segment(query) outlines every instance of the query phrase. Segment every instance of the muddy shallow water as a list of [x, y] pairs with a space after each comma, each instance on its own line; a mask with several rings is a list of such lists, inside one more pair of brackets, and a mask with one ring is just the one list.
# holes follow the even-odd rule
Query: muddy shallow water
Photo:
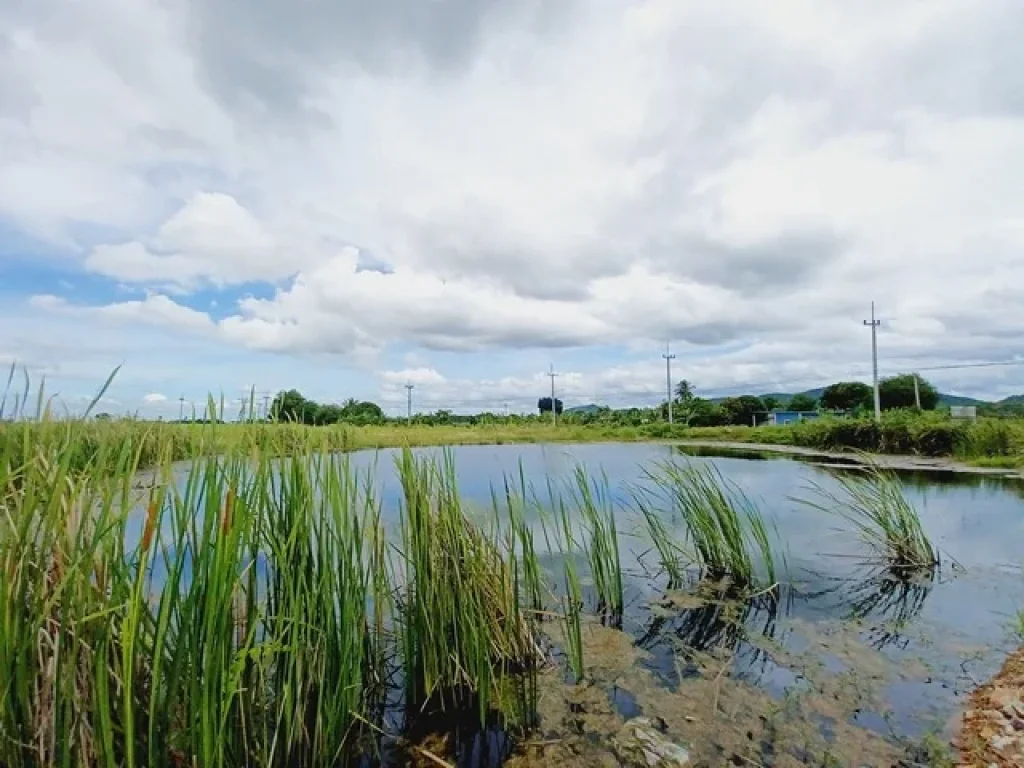
[[[480, 735], [470, 723], [453, 746], [451, 735], [432, 736], [422, 743], [435, 745], [408, 758], [418, 765], [438, 765], [436, 755], [458, 766], [620, 765], [612, 747], [614, 736], [631, 717], [652, 718], [667, 738], [685, 745], [696, 764], [862, 766], [932, 764], [925, 747], [947, 743], [969, 693], [996, 672], [1018, 641], [1010, 622], [1024, 602], [1024, 482], [994, 477], [940, 472], [906, 472], [899, 474], [929, 536], [942, 552], [944, 565], [934, 580], [910, 583], [891, 579], [864, 563], [865, 548], [839, 519], [797, 503], [811, 482], [834, 489], [836, 473], [852, 470], [845, 463], [815, 458], [691, 450], [686, 460], [712, 463], [751, 497], [774, 526], [786, 558], [777, 598], [763, 595], [745, 603], [726, 600], [709, 588], [669, 590], [630, 507], [629, 486], [642, 482], [644, 466], [682, 455], [676, 446], [642, 444], [474, 446], [452, 447], [461, 496], [485, 510], [507, 475], [522, 474], [545, 497], [545, 482], [567, 482], [578, 462], [592, 475], [603, 472], [622, 510], [617, 519], [627, 602], [621, 631], [588, 620], [583, 632], [586, 678], [575, 686], [567, 681], [558, 623], [546, 624], [555, 646], [555, 663], [541, 673], [538, 729], [529, 739], [514, 744], [498, 727]], [[385, 523], [397, 521], [400, 492], [391, 450], [351, 454], [353, 467], [370, 472], [378, 485]], [[683, 539], [682, 521], [669, 516], [665, 524]], [[558, 552], [543, 563], [555, 574], [560, 568]], [[442, 449], [417, 449], [417, 454], [441, 456]]]
[[[710, 456], [703, 450], [688, 460], [711, 463], [755, 500], [776, 527], [788, 561], [778, 600], [761, 598], [744, 605], [684, 592], [667, 592], [642, 535], [621, 537], [622, 563], [627, 573], [627, 607], [622, 632], [592, 623], [585, 629], [587, 680], [579, 686], [566, 685], [561, 670], [552, 670], [542, 681], [540, 736], [511, 759], [513, 764], [602, 764], [613, 759], [607, 741], [626, 719], [640, 715], [661, 717], [671, 736], [687, 744], [699, 762], [762, 765], [888, 765], [921, 742], [947, 742], [969, 692], [993, 674], [1018, 641], [1011, 631], [1010, 620], [1024, 603], [1024, 483], [990, 477], [936, 472], [901, 473], [907, 494], [919, 511], [926, 531], [943, 552], [944, 566], [935, 580], [923, 583], [896, 582], [863, 563], [863, 545], [836, 519], [798, 504], [792, 497], [806, 495], [809, 481], [831, 488], [844, 465], [754, 454]], [[453, 449], [463, 497], [486, 506], [505, 475], [522, 472], [539, 487], [547, 477], [567, 479], [577, 461], [592, 471], [603, 470], [617, 499], [626, 505], [629, 485], [642, 481], [642, 467], [679, 454], [669, 445], [473, 446]], [[354, 454], [357, 466], [376, 466], [386, 510], [396, 509], [398, 499], [389, 452]], [[641, 527], [626, 508], [618, 525], [628, 535]]]

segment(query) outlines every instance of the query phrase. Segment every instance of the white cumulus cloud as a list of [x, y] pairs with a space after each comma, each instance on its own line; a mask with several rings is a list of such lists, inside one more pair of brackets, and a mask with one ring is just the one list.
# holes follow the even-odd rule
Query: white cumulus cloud
[[[394, 376], [432, 370], [438, 398], [508, 398], [525, 382], [532, 386], [537, 350], [617, 349], [620, 356], [581, 374], [580, 395], [612, 388], [626, 396], [634, 364], [621, 349], [654, 348], [670, 338], [706, 386], [829, 378], [864, 355], [864, 327], [860, 323], [875, 299], [883, 320], [882, 353], [891, 368], [1011, 358], [1024, 331], [1024, 19], [1015, 0], [440, 0], [425, 10], [414, 2], [296, 5], [267, 0], [255, 14], [241, 0], [56, 0], [0, 7], [0, 218], [61, 255], [47, 257], [93, 281], [102, 277], [147, 298], [114, 301], [77, 294], [57, 283], [37, 291], [31, 306], [44, 318], [72, 317], [81, 324], [168, 327], [232, 350], [395, 367]], [[433, 355], [520, 354], [514, 381], [470, 376]], [[999, 392], [1024, 387], [1024, 374], [1014, 370], [947, 375], [950, 382]], [[189, 295], [262, 283], [255, 297]], [[416, 362], [410, 371], [382, 362], [392, 349]], [[389, 372], [379, 382], [400, 388]]]

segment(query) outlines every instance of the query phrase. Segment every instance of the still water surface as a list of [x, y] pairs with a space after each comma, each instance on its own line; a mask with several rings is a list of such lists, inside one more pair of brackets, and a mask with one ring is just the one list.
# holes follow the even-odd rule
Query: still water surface
[[[794, 497], [807, 497], [810, 482], [836, 490], [836, 473], [850, 470], [792, 457], [757, 457], [749, 455], [682, 455], [677, 447], [647, 444], [471, 446], [415, 450], [418, 455], [440, 458], [446, 449], [453, 454], [461, 496], [471, 506], [491, 507], [492, 491], [500, 491], [507, 477], [524, 476], [545, 499], [548, 480], [557, 488], [571, 481], [574, 468], [582, 464], [592, 477], [603, 472], [621, 512], [618, 517], [622, 562], [627, 575], [627, 611], [623, 627], [642, 665], [666, 690], [678, 690], [689, 677], [705, 674], [693, 660], [695, 652], [726, 654], [728, 678], [750, 685], [780, 702], [801, 694], [849, 700], [817, 724], [822, 731], [835, 728], [837, 719], [887, 738], [912, 739], [949, 727], [971, 689], [994, 673], [1016, 642], [1010, 622], [1024, 603], [1024, 483], [991, 477], [948, 473], [900, 473], [908, 496], [920, 513], [925, 530], [943, 554], [945, 564], [938, 578], [926, 584], [905, 584], [884, 578], [863, 565], [864, 547], [841, 521], [795, 502]], [[669, 459], [711, 463], [752, 498], [776, 529], [787, 560], [779, 599], [727, 608], [666, 595], [664, 579], [658, 576], [637, 516], [630, 508], [630, 489], [644, 481], [644, 468]], [[386, 524], [397, 521], [401, 492], [394, 466], [395, 450], [361, 451], [349, 456], [354, 468], [373, 475]], [[608, 692], [621, 716], [637, 714], [636, 698], [626, 684]], [[682, 522], [666, 512], [669, 525], [683, 538]], [[558, 573], [557, 553], [546, 563]]]
[[[636, 560], [648, 549], [642, 536], [622, 536], [623, 564], [629, 573], [626, 629], [649, 654], [647, 663], [668, 687], [679, 684], [679, 646], [728, 646], [734, 653], [731, 674], [782, 698], [808, 681], [792, 664], [776, 663], [772, 657], [811, 653], [830, 672], [855, 676], [859, 670], [878, 690], [881, 706], [857, 708], [857, 724], [884, 734], [914, 737], [945, 727], [973, 686], [993, 674], [1016, 642], [1010, 622], [1024, 602], [1024, 483], [985, 476], [934, 472], [901, 472], [907, 495], [919, 511], [926, 531], [942, 551], [946, 564], [935, 582], [910, 586], [882, 578], [863, 565], [863, 546], [841, 521], [795, 502], [794, 497], [807, 497], [810, 482], [835, 490], [837, 468], [788, 457], [683, 456], [672, 446], [641, 444], [553, 445], [462, 446], [453, 449], [460, 490], [467, 502], [490, 505], [492, 488], [500, 490], [506, 475], [518, 476], [519, 468], [544, 497], [546, 480], [569, 482], [576, 464], [605, 473], [616, 501], [623, 505], [618, 527], [628, 534], [642, 528], [629, 508], [630, 487], [643, 482], [643, 469], [667, 458], [711, 463], [755, 500], [776, 528], [788, 562], [783, 594], [777, 606], [752, 605], [740, 632], [712, 606], [682, 610], [667, 618], [653, 615], [649, 603], [665, 586], [656, 578], [647, 578]], [[397, 514], [400, 492], [394, 472], [392, 451], [353, 453], [353, 465], [376, 472], [386, 516]], [[443, 449], [422, 449], [417, 453], [441, 457]], [[766, 640], [777, 653], [765, 652]]]

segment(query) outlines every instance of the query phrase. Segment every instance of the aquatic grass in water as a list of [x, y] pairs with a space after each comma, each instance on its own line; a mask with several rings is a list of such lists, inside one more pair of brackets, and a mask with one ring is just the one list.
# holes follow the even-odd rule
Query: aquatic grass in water
[[[728, 480], [713, 466], [694, 463], [661, 462], [652, 470], [645, 470], [646, 477], [654, 486], [648, 490], [645, 518], [654, 513], [652, 505], [666, 502], [674, 506], [681, 514], [698, 563], [708, 578], [714, 581], [728, 579], [736, 589], [771, 588], [776, 584], [775, 556], [768, 526], [761, 512], [739, 487]], [[665, 550], [664, 561], [670, 560], [672, 546], [663, 535], [660, 539]], [[757, 572], [759, 562], [764, 571], [763, 576]]]
[[[527, 512], [530, 496], [521, 461], [518, 470], [518, 484], [514, 484], [508, 476], [504, 477], [504, 496], [509, 524], [509, 549], [516, 579], [517, 594], [525, 598], [527, 610], [531, 612], [534, 620], [542, 620], [544, 613], [544, 581], [535, 545], [534, 533], [527, 520]], [[546, 532], [544, 526], [544, 509], [539, 505], [535, 505], [542, 528]], [[499, 510], [500, 504], [492, 492], [492, 505], [495, 510]]]
[[[453, 474], [426, 471], [418, 461], [405, 466], [406, 474], [433, 478], [409, 488], [418, 505], [406, 517], [404, 540], [414, 543], [404, 573], [387, 550], [372, 484], [351, 470], [345, 457], [321, 453], [317, 444], [281, 462], [271, 437], [220, 457], [198, 455], [184, 471], [171, 472], [179, 448], [168, 440], [100, 439], [82, 461], [81, 440], [96, 434], [84, 422], [41, 422], [0, 443], [0, 764], [5, 766], [66, 765], [136, 766], [341, 764], [366, 748], [366, 722], [379, 728], [394, 659], [410, 661], [409, 693], [420, 698], [451, 684], [473, 688], [484, 715], [490, 686], [504, 683], [536, 698], [536, 686], [518, 681], [536, 654], [529, 619], [519, 610], [508, 553], [460, 516]], [[140, 488], [138, 471], [144, 461], [155, 465]], [[530, 711], [530, 699], [517, 703], [517, 714]], [[196, 425], [196, 433], [219, 429]]]
[[852, 525], [860, 538], [874, 553], [876, 558], [895, 571], [907, 573], [916, 570], [932, 570], [940, 564], [940, 554], [923, 529], [918, 512], [904, 494], [902, 485], [895, 473], [867, 460], [862, 469], [837, 476], [839, 491], [834, 492], [813, 481], [809, 486], [813, 498], [796, 498], [797, 502], [829, 514], [837, 514]]
[[571, 494], [583, 527], [583, 544], [598, 597], [598, 612], [609, 616], [614, 623], [621, 620], [624, 602], [622, 575], [614, 505], [609, 492], [607, 477], [602, 474], [600, 478], [590, 479], [584, 467], [577, 465], [574, 469]]
[[693, 556], [668, 528], [661, 516], [652, 505], [644, 493], [633, 491], [633, 503], [641, 512], [647, 534], [657, 552], [659, 564], [668, 577], [668, 589], [676, 589], [686, 583], [687, 568], [693, 561]]
[[401, 589], [399, 622], [408, 707], [419, 708], [436, 699], [440, 706], [458, 706], [461, 690], [468, 690], [477, 700], [483, 722], [489, 707], [489, 697], [505, 674], [529, 673], [535, 664], [536, 646], [529, 623], [520, 611], [513, 565], [505, 558], [496, 541], [474, 526], [464, 514], [458, 496], [451, 453], [446, 453], [443, 463], [416, 460], [409, 449], [404, 449], [396, 461], [403, 490], [401, 558], [405, 583]]
[[581, 682], [584, 676], [584, 659], [581, 624], [582, 596], [580, 581], [573, 559], [569, 556], [564, 563], [564, 573], [565, 595], [562, 601], [563, 619], [563, 630], [568, 660], [575, 682]]

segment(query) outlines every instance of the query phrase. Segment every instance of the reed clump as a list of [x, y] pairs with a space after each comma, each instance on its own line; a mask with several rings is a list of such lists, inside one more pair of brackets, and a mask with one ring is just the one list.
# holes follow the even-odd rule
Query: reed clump
[[467, 693], [477, 702], [483, 716], [489, 708], [489, 698], [500, 679], [514, 673], [531, 673], [538, 657], [532, 622], [520, 608], [514, 552], [502, 552], [497, 531], [482, 531], [464, 513], [457, 491], [454, 463], [448, 452], [441, 463], [416, 459], [407, 447], [396, 460], [403, 492], [402, 543], [399, 560], [403, 581], [398, 594], [398, 625], [408, 705], [417, 709], [434, 700], [441, 706], [457, 706]]
[[[370, 474], [357, 473], [342, 454], [326, 453], [315, 443], [283, 460], [272, 435], [220, 456], [202, 447], [186, 465], [175, 464], [181, 446], [161, 439], [100, 439], [83, 452], [81, 441], [95, 435], [85, 422], [41, 422], [0, 443], [0, 764], [14, 768], [40, 765], [203, 766], [341, 764], [372, 749], [387, 721], [388, 692], [404, 687], [408, 710], [437, 701], [456, 707], [465, 703], [448, 693], [470, 691], [483, 719], [492, 707], [491, 691], [517, 688], [535, 698], [536, 686], [510, 684], [531, 671], [538, 653], [531, 618], [519, 606], [511, 553], [461, 513], [452, 468], [437, 468], [403, 453], [401, 468], [409, 503], [396, 531], [387, 531]], [[197, 444], [221, 445], [216, 426], [197, 427]], [[518, 712], [530, 711], [530, 701], [514, 704]], [[405, 544], [389, 548], [389, 535]]]
[[768, 524], [758, 507], [738, 486], [727, 479], [713, 465], [694, 462], [681, 463], [669, 461], [644, 472], [651, 485], [636, 495], [665, 570], [680, 580], [684, 572], [677, 558], [684, 548], [670, 539], [666, 527], [657, 518], [667, 508], [678, 512], [685, 526], [687, 542], [704, 577], [714, 581], [728, 580], [736, 589], [767, 589], [776, 585], [776, 559]]
[[598, 612], [610, 619], [613, 624], [620, 623], [624, 606], [623, 585], [619, 546], [619, 536], [616, 521], [615, 505], [612, 499], [607, 478], [603, 473], [598, 477], [590, 477], [583, 466], [575, 465], [570, 490], [575, 509], [575, 515], [582, 525], [581, 538], [596, 592]]
[[809, 484], [811, 497], [795, 499], [805, 505], [829, 514], [836, 514], [852, 525], [860, 539], [869, 547], [875, 558], [895, 571], [908, 575], [912, 571], [935, 569], [940, 563], [940, 554], [925, 532], [918, 513], [903, 491], [903, 486], [896, 474], [873, 463], [865, 457], [865, 464], [859, 471], [838, 475], [838, 490], [831, 490], [817, 483]]

